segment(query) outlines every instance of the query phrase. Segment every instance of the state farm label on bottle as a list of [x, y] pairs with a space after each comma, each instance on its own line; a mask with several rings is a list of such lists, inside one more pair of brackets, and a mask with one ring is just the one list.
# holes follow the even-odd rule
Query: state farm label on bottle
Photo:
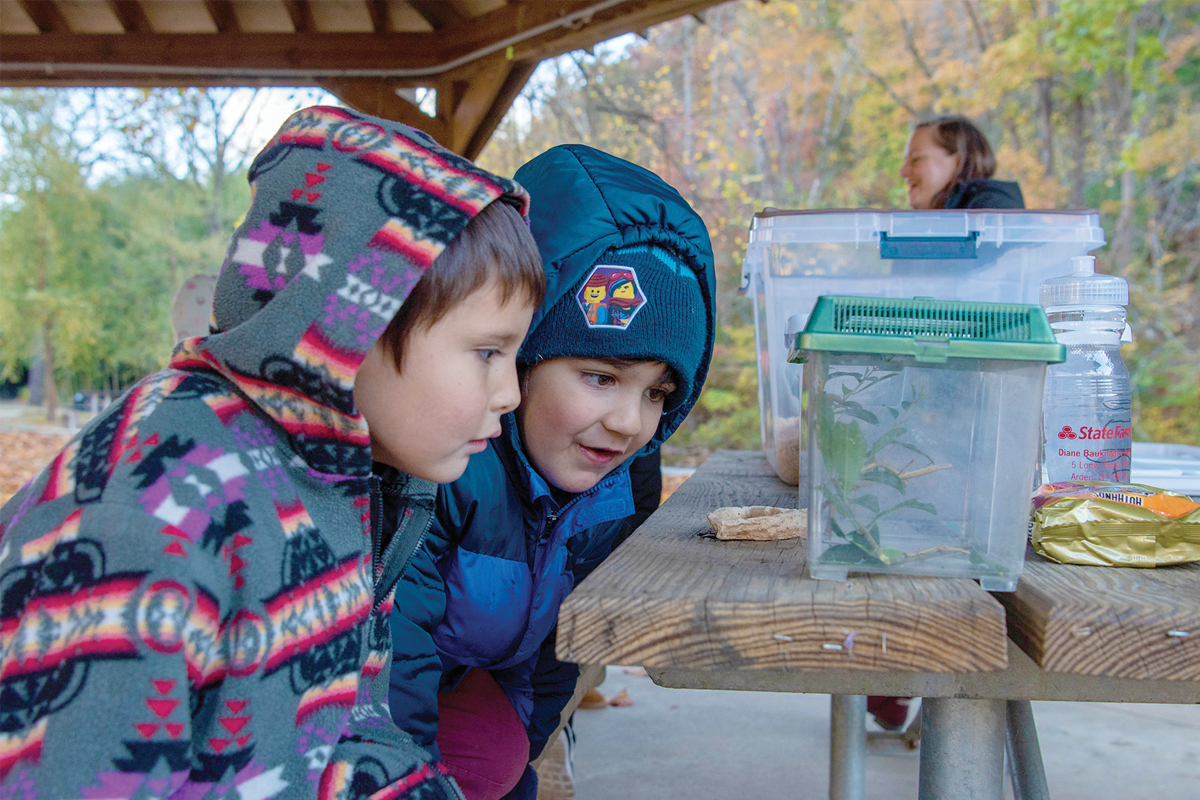
[[1046, 426], [1045, 461], [1045, 482], [1076, 481], [1098, 481], [1118, 483], [1128, 483], [1131, 460], [1131, 425], [1127, 422], [1110, 422], [1102, 426], [1085, 424], [1073, 425], [1069, 421], [1063, 422], [1048, 417]]

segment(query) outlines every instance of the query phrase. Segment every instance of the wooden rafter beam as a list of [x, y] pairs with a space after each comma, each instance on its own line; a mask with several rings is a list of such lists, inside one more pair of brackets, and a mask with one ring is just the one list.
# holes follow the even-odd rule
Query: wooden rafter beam
[[314, 31], [314, 26], [312, 12], [308, 0], [284, 0], [284, 5], [291, 20], [295, 33], [310, 33]]
[[[300, 77], [304, 74], [337, 76], [347, 70], [378, 70], [414, 68], [434, 68], [445, 61], [440, 41], [431, 34], [407, 33], [314, 33], [306, 35], [232, 32], [221, 34], [124, 34], [120, 35], [55, 33], [5, 36], [0, 56], [5, 66], [5, 84], [21, 64], [53, 64], [56, 76], [69, 79], [74, 71], [64, 65], [79, 64], [81, 72], [102, 78], [118, 65], [133, 67], [129, 75], [145, 74], [147, 83], [155, 78], [154, 66], [179, 68], [166, 85], [175, 85], [186, 79], [206, 80], [235, 68], [245, 73], [246, 80], [231, 80], [228, 85], [244, 85], [258, 79], [271, 80], [273, 71]], [[161, 75], [171, 75], [173, 70], [163, 69]]]
[[[509, 39], [522, 39], [513, 44], [512, 60], [541, 59], [577, 49], [583, 49], [627, 32], [638, 31], [679, 16], [698, 12], [722, 0], [630, 0], [596, 10], [596, 0], [561, 0], [557, 2], [523, 2], [500, 7], [440, 31], [448, 41], [447, 58], [455, 58]], [[537, 35], [521, 38], [526, 32], [544, 27]]]
[[109, 6], [126, 32], [131, 33], [149, 33], [153, 30], [149, 20], [139, 0], [110, 0]]
[[[631, 0], [594, 13], [589, 24], [562, 25], [557, 23], [594, 6], [593, 0], [574, 0], [558, 3], [528, 2], [501, 8], [432, 33], [364, 33], [311, 31], [311, 6], [306, 0], [286, 0], [295, 25], [305, 31], [301, 39], [292, 34], [230, 32], [217, 34], [187, 33], [68, 34], [50, 29], [67, 24], [55, 4], [40, 0], [24, 0], [24, 5], [45, 34], [5, 36], [2, 58], [7, 70], [18, 64], [96, 64], [98, 74], [105, 74], [104, 65], [157, 66], [211, 68], [214, 74], [225, 68], [259, 71], [267, 79], [271, 70], [308, 70], [333, 76], [341, 70], [448, 69], [459, 59], [505, 51], [502, 43], [513, 39], [513, 60], [542, 58], [585, 46], [714, 4], [718, 0]], [[233, 14], [221, 14], [222, 5], [207, 6], [227, 25]]]
[[367, 9], [371, 19], [373, 31], [377, 33], [385, 33], [391, 31], [391, 25], [390, 18], [387, 7], [387, 0], [366, 0]]
[[538, 61], [514, 61], [506, 78], [493, 99], [490, 107], [475, 127], [461, 154], [472, 160], [476, 159], [537, 67]]
[[588, 47], [622, 34], [646, 29], [657, 24], [716, 5], [720, 0], [664, 0], [660, 2], [632, 1], [597, 12], [585, 25], [558, 28], [551, 32], [514, 46], [513, 59], [518, 60], [536, 59], [540, 60], [574, 50]]
[[67, 33], [71, 30], [68, 22], [57, 3], [46, 0], [21, 0], [20, 5], [42, 34], [61, 33]]
[[475, 131], [493, 105], [513, 65], [501, 55], [476, 64], [472, 75], [466, 79], [449, 79], [440, 81], [437, 86], [438, 118], [447, 121], [450, 134], [449, 148], [459, 153], [464, 153], [473, 137]]
[[464, 22], [463, 17], [452, 4], [443, 0], [408, 0], [408, 5], [422, 17], [436, 32]]
[[449, 147], [450, 135], [449, 128], [443, 121], [424, 114], [416, 105], [397, 94], [395, 85], [386, 81], [376, 80], [323, 81], [320, 86], [337, 97], [348, 106], [361, 112], [397, 121], [420, 129], [444, 146]]
[[240, 31], [240, 26], [233, 8], [232, 0], [204, 0], [205, 7], [216, 28], [219, 33], [235, 33]]

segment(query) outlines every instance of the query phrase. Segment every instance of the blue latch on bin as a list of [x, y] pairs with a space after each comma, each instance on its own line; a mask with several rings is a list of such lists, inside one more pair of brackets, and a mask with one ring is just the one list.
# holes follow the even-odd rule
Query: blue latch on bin
[[979, 235], [978, 231], [972, 231], [963, 237], [947, 236], [894, 237], [885, 232], [880, 232], [880, 257], [888, 259], [978, 259], [977, 239]]

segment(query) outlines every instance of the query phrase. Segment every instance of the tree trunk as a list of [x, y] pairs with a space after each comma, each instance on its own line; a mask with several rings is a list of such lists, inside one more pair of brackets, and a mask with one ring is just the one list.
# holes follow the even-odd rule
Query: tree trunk
[[829, 159], [829, 142], [832, 131], [837, 101], [841, 91], [843, 79], [848, 69], [850, 50], [843, 50], [834, 74], [834, 80], [827, 99], [818, 148], [817, 175], [810, 186], [805, 207], [812, 209], [818, 204], [824, 187], [824, 175]]
[[1037, 79], [1037, 101], [1042, 130], [1042, 138], [1041, 159], [1046, 176], [1055, 177], [1055, 166], [1053, 136], [1054, 129], [1053, 124], [1052, 88], [1054, 80], [1050, 77]]
[[52, 425], [56, 423], [58, 411], [58, 391], [54, 375], [55, 363], [55, 355], [52, 340], [52, 333], [53, 323], [48, 320], [43, 324], [42, 338], [43, 348], [43, 392], [44, 408], [47, 418]]
[[1084, 96], [1081, 92], [1073, 98], [1072, 105], [1072, 147], [1073, 173], [1069, 201], [1070, 208], [1077, 209], [1084, 208], [1085, 201], [1084, 196], [1086, 177], [1086, 167], [1085, 163], [1087, 146], [1085, 113], [1086, 109]]
[[684, 120], [685, 126], [683, 136], [683, 173], [689, 182], [695, 180], [695, 142], [693, 110], [692, 62], [694, 49], [694, 23], [690, 20], [686, 20], [683, 26], [683, 34], [684, 40], [682, 71], [683, 89]]
[[[47, 315], [42, 324], [42, 383], [43, 407], [50, 424], [54, 424], [58, 409], [58, 397], [54, 374], [55, 369], [54, 350], [52, 342], [52, 333], [53, 325], [51, 312], [46, 310]], [[40, 256], [38, 263], [37, 288], [44, 298], [49, 286], [50, 263], [52, 256], [49, 230], [50, 223], [46, 209], [45, 191], [39, 190], [36, 194], [38, 213], [38, 233]]]

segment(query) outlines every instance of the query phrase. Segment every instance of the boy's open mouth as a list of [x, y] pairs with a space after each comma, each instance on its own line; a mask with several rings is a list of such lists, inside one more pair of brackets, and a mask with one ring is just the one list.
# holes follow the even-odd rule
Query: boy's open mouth
[[605, 464], [609, 463], [617, 457], [621, 455], [624, 451], [610, 448], [603, 448], [591, 447], [584, 445], [579, 445], [580, 449], [590, 461], [599, 464]]

